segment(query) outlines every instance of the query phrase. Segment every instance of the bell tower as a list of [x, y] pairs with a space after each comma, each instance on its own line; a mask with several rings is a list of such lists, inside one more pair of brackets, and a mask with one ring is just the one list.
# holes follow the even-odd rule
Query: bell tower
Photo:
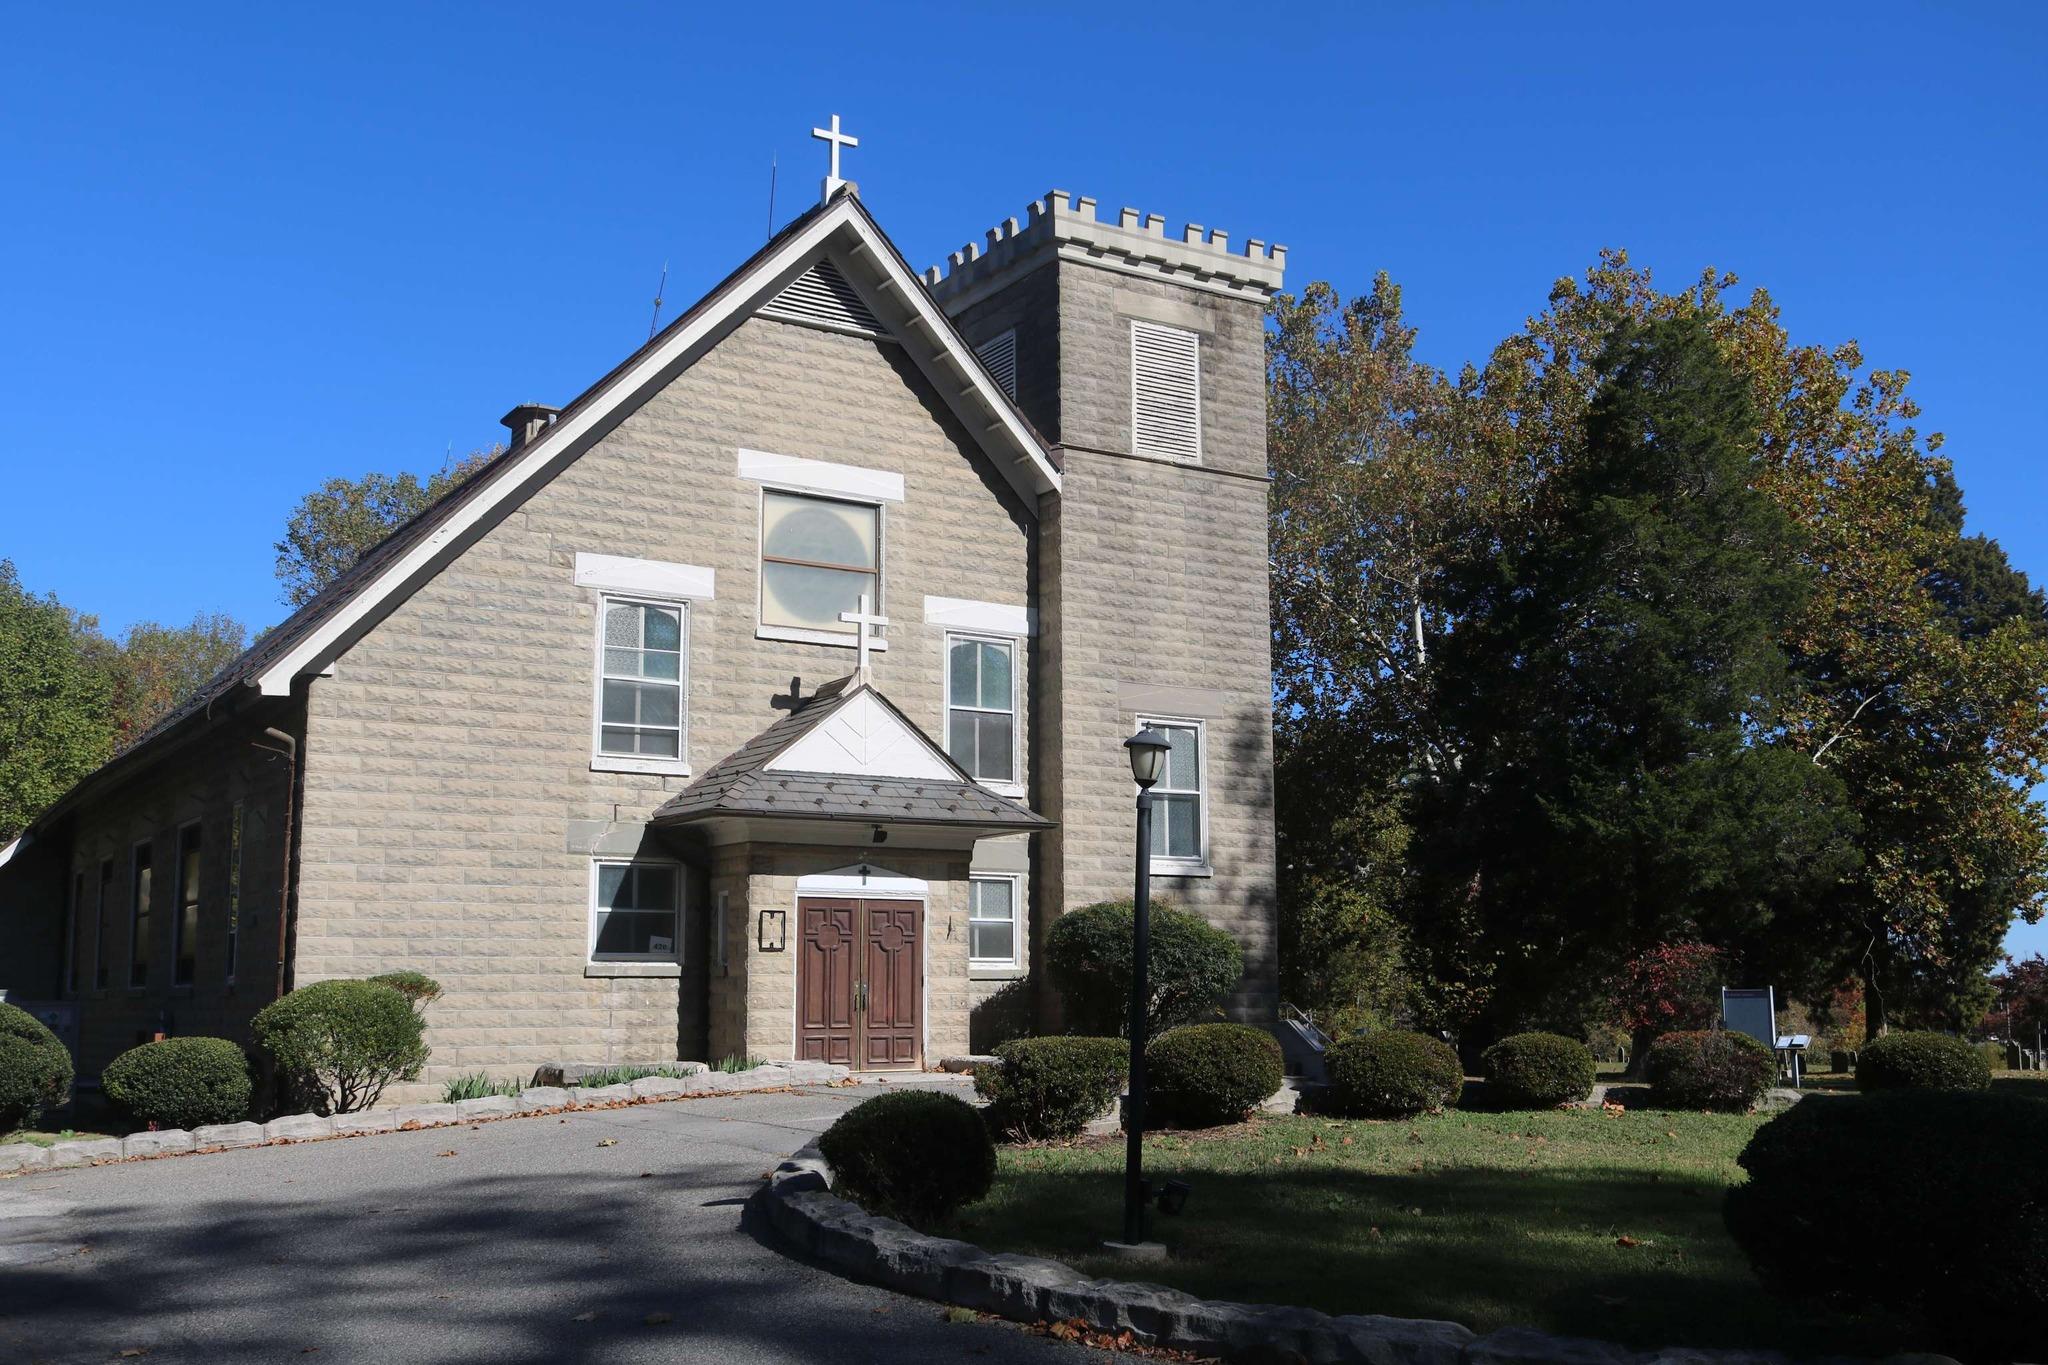
[[1265, 304], [1281, 286], [1287, 248], [1252, 239], [1233, 252], [1226, 233], [1191, 223], [1170, 237], [1162, 217], [1124, 208], [1113, 223], [1097, 217], [1095, 200], [1054, 190], [923, 276], [935, 297], [1041, 433], [1056, 445], [1064, 487], [1040, 500], [1037, 596], [1040, 629], [1033, 653], [1034, 806], [1059, 824], [1034, 842], [1032, 912], [1034, 958], [1048, 926], [1064, 910], [1131, 894], [1135, 794], [1121, 742], [1147, 723], [1166, 729], [1174, 742], [1152, 854], [1155, 893], [1231, 932], [1245, 950], [1245, 974], [1230, 1013], [1252, 1023], [1272, 1020], [1277, 1001], [1264, 334]]

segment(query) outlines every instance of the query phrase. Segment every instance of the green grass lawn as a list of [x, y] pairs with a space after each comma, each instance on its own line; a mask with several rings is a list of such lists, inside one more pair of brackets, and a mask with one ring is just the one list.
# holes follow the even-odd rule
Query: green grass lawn
[[1296, 1116], [1205, 1133], [1161, 1133], [1145, 1142], [1149, 1176], [1186, 1179], [1194, 1190], [1182, 1218], [1154, 1217], [1153, 1234], [1172, 1248], [1169, 1262], [1139, 1270], [1097, 1252], [1102, 1238], [1120, 1235], [1122, 1141], [1003, 1149], [996, 1186], [987, 1200], [964, 1211], [950, 1232], [988, 1248], [1054, 1257], [1094, 1275], [1153, 1280], [1208, 1298], [1307, 1305], [1333, 1313], [1371, 1313], [1454, 1320], [1482, 1332], [1511, 1324], [1614, 1340], [1633, 1346], [1768, 1347], [1799, 1355], [1892, 1353], [1926, 1344], [1916, 1324], [1890, 1318], [1849, 1316], [1812, 1303], [1767, 1295], [1721, 1225], [1721, 1194], [1742, 1176], [1735, 1158], [1763, 1118], [1637, 1110], [1629, 1112], [1453, 1113], [1406, 1122], [1337, 1121]]

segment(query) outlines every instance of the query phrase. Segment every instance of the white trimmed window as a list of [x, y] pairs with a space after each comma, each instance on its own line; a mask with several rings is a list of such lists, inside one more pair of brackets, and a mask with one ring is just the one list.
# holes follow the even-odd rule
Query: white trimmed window
[[1019, 957], [1019, 881], [1015, 876], [979, 875], [970, 878], [969, 944], [971, 965], [985, 967], [1015, 967]]
[[976, 780], [997, 787], [1018, 788], [1017, 642], [1013, 639], [948, 635], [946, 740], [949, 755]]
[[590, 960], [594, 962], [680, 962], [681, 864], [660, 860], [598, 860], [593, 864], [591, 917]]
[[759, 622], [762, 633], [772, 637], [853, 646], [856, 627], [839, 619], [842, 613], [855, 611], [864, 595], [873, 611], [881, 608], [882, 515], [880, 506], [766, 488], [762, 493]]
[[1131, 323], [1132, 451], [1141, 456], [1193, 463], [1201, 458], [1201, 427], [1198, 332], [1134, 319]]
[[593, 766], [602, 769], [674, 773], [684, 771], [687, 608], [682, 604], [605, 595], [600, 604]]
[[1171, 745], [1162, 777], [1154, 787], [1151, 838], [1152, 866], [1157, 873], [1208, 873], [1208, 824], [1206, 766], [1206, 735], [1203, 723], [1197, 720], [1149, 719], [1140, 721], [1139, 729], [1149, 727], [1163, 734]]

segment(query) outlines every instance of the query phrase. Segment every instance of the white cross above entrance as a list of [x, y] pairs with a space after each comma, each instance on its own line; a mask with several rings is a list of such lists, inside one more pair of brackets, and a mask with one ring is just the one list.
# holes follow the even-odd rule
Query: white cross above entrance
[[846, 183], [840, 176], [842, 147], [857, 147], [859, 143], [857, 137], [841, 132], [839, 115], [835, 113], [831, 116], [829, 128], [813, 128], [812, 137], [827, 142], [829, 146], [829, 173], [822, 183], [821, 199], [829, 200], [834, 191]]
[[872, 637], [868, 633], [868, 627], [886, 627], [890, 622], [886, 616], [869, 612], [870, 598], [865, 594], [860, 594], [856, 611], [840, 613], [839, 620], [856, 625], [858, 655], [857, 660], [856, 682], [867, 683], [871, 681], [869, 658], [871, 647], [886, 648], [886, 642]]

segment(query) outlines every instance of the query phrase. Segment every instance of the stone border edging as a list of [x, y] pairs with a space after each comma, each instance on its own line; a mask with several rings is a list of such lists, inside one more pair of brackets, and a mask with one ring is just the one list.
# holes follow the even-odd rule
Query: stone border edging
[[[1680, 1348], [1640, 1351], [1597, 1340], [1561, 1337], [1515, 1326], [1481, 1336], [1456, 1323], [1372, 1315], [1334, 1316], [1306, 1308], [1203, 1300], [1156, 1284], [1090, 1278], [1059, 1261], [1006, 1253], [990, 1253], [970, 1243], [920, 1234], [902, 1223], [871, 1214], [831, 1193], [831, 1169], [812, 1143], [783, 1160], [746, 1204], [745, 1217], [829, 1269], [894, 1290], [1028, 1324], [1080, 1320], [1105, 1333], [1131, 1331], [1141, 1343], [1230, 1359], [1282, 1359], [1274, 1353], [1295, 1353], [1312, 1365], [1792, 1365], [1791, 1358], [1777, 1352]], [[1943, 1356], [1891, 1356], [1884, 1365], [1958, 1365]]]
[[206, 1126], [193, 1130], [153, 1130], [112, 1138], [59, 1142], [48, 1148], [24, 1143], [0, 1146], [0, 1175], [399, 1131], [411, 1131], [510, 1118], [614, 1108], [710, 1095], [765, 1091], [842, 1081], [850, 1076], [849, 1068], [818, 1062], [767, 1063], [735, 1074], [705, 1070], [680, 1078], [654, 1076], [596, 1089], [532, 1086], [515, 1096], [495, 1095], [449, 1103], [424, 1103], [331, 1116], [305, 1113], [280, 1117], [261, 1124], [246, 1122]]

